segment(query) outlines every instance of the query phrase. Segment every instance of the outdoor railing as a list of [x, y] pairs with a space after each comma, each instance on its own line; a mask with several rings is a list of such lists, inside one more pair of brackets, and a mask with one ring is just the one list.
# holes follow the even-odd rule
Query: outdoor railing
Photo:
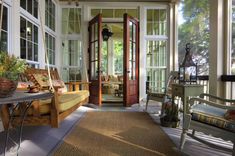
[[207, 75], [199, 75], [198, 78], [198, 84], [200, 84], [204, 86], [204, 93], [209, 93], [209, 76]]
[[221, 81], [227, 83], [230, 88], [229, 95], [228, 93], [228, 98], [233, 99], [235, 98], [235, 90], [234, 92], [235, 86], [235, 75], [222, 75], [221, 77]]

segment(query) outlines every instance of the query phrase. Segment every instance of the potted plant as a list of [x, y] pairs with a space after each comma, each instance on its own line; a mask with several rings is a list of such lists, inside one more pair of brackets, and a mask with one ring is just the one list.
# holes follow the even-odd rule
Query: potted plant
[[161, 125], [165, 127], [170, 127], [174, 128], [178, 127], [180, 119], [178, 117], [178, 106], [176, 104], [172, 103], [172, 100], [167, 100], [169, 101], [164, 102], [162, 108], [162, 114], [160, 118]]
[[27, 66], [26, 63], [26, 61], [18, 58], [13, 55], [9, 55], [5, 52], [0, 52], [0, 97], [7, 97], [12, 95], [16, 89], [18, 81], [18, 78], [19, 74], [23, 73], [25, 70]]

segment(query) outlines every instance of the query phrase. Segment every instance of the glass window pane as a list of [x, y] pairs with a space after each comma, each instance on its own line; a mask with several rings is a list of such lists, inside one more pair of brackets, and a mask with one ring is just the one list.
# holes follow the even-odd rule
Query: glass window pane
[[38, 27], [34, 25], [34, 42], [37, 43], [38, 43]]
[[131, 16], [137, 18], [138, 18], [138, 10], [136, 9], [127, 9], [127, 13]]
[[21, 17], [20, 20], [20, 36], [24, 38], [26, 38], [26, 20], [25, 19]]
[[94, 17], [100, 13], [101, 11], [101, 9], [91, 9], [91, 16]]
[[[4, 21], [2, 22], [2, 29], [6, 31], [8, 30], [8, 13], [7, 13], [7, 8], [5, 6], [3, 7], [3, 17], [2, 17], [2, 21]], [[1, 11], [1, 8], [0, 11]], [[1, 5], [0, 6], [1, 7]], [[1, 15], [1, 14], [0, 15]], [[0, 16], [1, 17], [1, 16]]]
[[20, 40], [21, 52], [21, 57], [22, 59], [26, 59], [26, 40], [22, 39]]
[[24, 9], [26, 10], [26, 0], [20, 0], [20, 6]]
[[8, 42], [7, 44], [8, 38], [7, 32], [2, 31], [1, 34], [0, 47], [0, 51], [4, 51], [7, 52], [8, 48]]
[[38, 18], [38, 2], [36, 1], [34, 1], [33, 9], [33, 13], [34, 17]]
[[33, 31], [32, 33], [33, 29], [33, 26], [31, 22], [27, 22], [27, 26], [26, 30], [27, 34], [26, 32], [27, 40], [33, 41], [31, 40], [33, 39], [32, 36]]
[[38, 61], [38, 45], [36, 44], [34, 44], [34, 61]]
[[113, 18], [113, 9], [102, 9], [102, 17], [105, 18]]
[[28, 48], [27, 46], [28, 55], [27, 59], [30, 60], [34, 60], [32, 59], [33, 55], [33, 49], [32, 42], [27, 41], [29, 42], [27, 42]]
[[33, 3], [32, 5], [32, 0], [27, 0], [27, 11], [31, 14], [32, 14], [33, 6], [32, 8]]
[[116, 9], [114, 10], [115, 12], [114, 11], [115, 15], [114, 17], [117, 18], [123, 18], [124, 13], [126, 13], [126, 10], [124, 9]]
[[[80, 34], [81, 32], [81, 9], [79, 8], [63, 8], [62, 11], [62, 33], [65, 34]], [[53, 21], [52, 25], [55, 29], [55, 24]], [[54, 16], [53, 19], [55, 19]]]

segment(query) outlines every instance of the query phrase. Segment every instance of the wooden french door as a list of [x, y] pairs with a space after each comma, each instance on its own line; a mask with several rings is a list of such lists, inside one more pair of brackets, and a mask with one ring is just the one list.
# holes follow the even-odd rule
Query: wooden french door
[[123, 34], [124, 40], [124, 58], [123, 56], [124, 62], [124, 89], [124, 100], [124, 106], [131, 106], [131, 105], [139, 102], [139, 52], [139, 21], [132, 17], [127, 14], [124, 14], [124, 36]]
[[102, 20], [101, 14], [98, 14], [97, 16], [92, 19], [89, 23], [89, 28], [88, 26], [89, 34], [89, 50], [88, 48], [89, 56], [89, 82], [91, 83], [89, 87], [90, 94], [89, 101], [89, 102], [97, 105], [101, 105], [101, 101], [102, 97], [101, 92], [101, 70], [100, 72], [101, 47], [102, 39], [101, 32], [102, 24], [101, 26]]

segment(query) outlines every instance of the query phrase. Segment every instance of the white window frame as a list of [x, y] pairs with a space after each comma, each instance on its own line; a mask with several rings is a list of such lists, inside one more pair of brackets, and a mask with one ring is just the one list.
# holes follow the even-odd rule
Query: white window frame
[[[10, 53], [11, 51], [10, 47], [11, 47], [9, 43], [11, 42], [9, 42], [11, 38], [11, 28], [10, 30], [11, 26], [10, 28], [11, 23], [10, 19], [11, 15], [10, 8], [11, 8], [8, 4], [4, 3], [3, 2], [3, 6], [7, 8], [7, 23], [8, 21], [7, 26], [7, 52]], [[0, 28], [0, 34], [2, 30]]]
[[[169, 47], [168, 47], [170, 43], [169, 42], [169, 20], [170, 14], [169, 16], [168, 6], [166, 5], [160, 5], [158, 6], [148, 6], [144, 7], [144, 47], [143, 45], [145, 54], [144, 52], [145, 57], [144, 64], [146, 70], [145, 77], [145, 82], [147, 82], [147, 70], [150, 69], [165, 69], [166, 73], [165, 78], [167, 78], [167, 74], [169, 73], [168, 68], [168, 61], [169, 61], [168, 57], [166, 57], [166, 66], [147, 66], [147, 42], [150, 41], [166, 41], [166, 51], [167, 49], [166, 56], [170, 56], [169, 55]], [[166, 11], [166, 16], [167, 26], [166, 30], [167, 30], [166, 36], [164, 35], [147, 35], [147, 10], [149, 10], [150, 9], [165, 9]], [[166, 79], [165, 82], [166, 84]], [[145, 88], [146, 90], [146, 85]], [[157, 89], [160, 90], [162, 89]], [[149, 87], [151, 87], [150, 85]]]
[[[83, 10], [82, 6], [63, 6], [60, 8], [61, 14], [61, 18], [62, 18], [62, 14], [63, 14], [62, 10], [65, 9], [70, 9], [74, 8], [82, 10], [81, 11], [81, 23], [80, 34], [62, 34], [62, 19], [61, 22], [59, 23], [61, 26], [61, 31], [60, 29], [61, 37], [61, 42], [60, 46], [61, 44], [60, 48], [63, 49], [62, 43], [65, 41], [73, 40], [76, 41], [80, 41], [81, 43], [81, 45], [83, 45], [84, 41], [83, 40], [84, 21], [83, 17], [84, 15], [84, 8]], [[63, 50], [62, 49], [61, 51], [61, 59], [60, 59], [62, 64], [61, 67], [61, 72], [63, 75], [64, 69], [77, 69], [81, 71], [81, 75], [82, 77], [82, 72], [83, 66], [82, 64], [79, 68], [79, 66], [76, 66], [64, 65], [63, 58], [62, 60], [63, 56]], [[82, 53], [86, 52], [84, 51], [84, 47], [82, 46], [81, 47], [81, 53], [82, 59], [87, 59], [82, 57], [85, 55]], [[68, 78], [68, 81], [70, 81], [70, 79], [68, 76], [66, 79]], [[84, 60], [80, 60], [83, 62], [84, 62]], [[63, 79], [63, 76], [62, 77]]]
[[[53, 32], [51, 33], [55, 33], [55, 32], [57, 28], [57, 24], [56, 20], [57, 14], [57, 9], [58, 9], [56, 4], [54, 0], [51, 0], [52, 2], [55, 6], [55, 30], [51, 29], [50, 27], [46, 25], [46, 17], [45, 19], [45, 23], [44, 21], [45, 25], [45, 29], [48, 31]], [[43, 16], [46, 16], [46, 2], [44, 6], [45, 6], [45, 15]], [[45, 3], [45, 0], [44, 1]], [[54, 35], [55, 35], [56, 34], [54, 34]]]

